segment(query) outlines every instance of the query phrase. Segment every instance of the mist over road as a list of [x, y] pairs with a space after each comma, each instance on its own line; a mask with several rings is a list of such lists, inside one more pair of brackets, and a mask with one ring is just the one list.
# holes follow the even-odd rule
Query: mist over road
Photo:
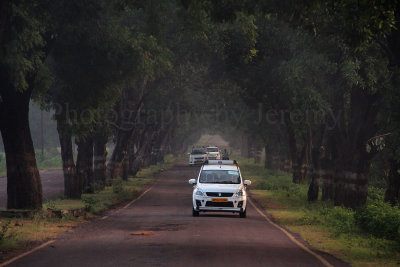
[[[109, 211], [103, 219], [97, 219], [89, 223], [83, 224], [58, 239], [55, 243], [14, 262], [10, 266], [324, 266], [321, 261], [301, 248], [292, 241], [282, 232], [269, 223], [249, 204], [246, 218], [239, 218], [239, 216], [226, 213], [201, 213], [199, 217], [192, 217], [191, 195], [192, 188], [187, 181], [197, 175], [199, 169], [180, 164], [167, 171], [160, 173], [158, 181], [143, 197], [128, 207]], [[336, 266], [346, 265], [328, 255], [324, 255], [325, 259]]]

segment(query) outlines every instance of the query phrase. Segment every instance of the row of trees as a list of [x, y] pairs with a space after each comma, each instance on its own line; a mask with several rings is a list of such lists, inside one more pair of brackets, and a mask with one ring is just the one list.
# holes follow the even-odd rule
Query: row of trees
[[[202, 127], [195, 114], [204, 110], [204, 103], [197, 99], [208, 78], [212, 47], [206, 34], [210, 26], [201, 2], [185, 3], [165, 1], [122, 1], [118, 0], [50, 1], [43, 0], [23, 1], [2, 1], [1, 6], [1, 56], [0, 127], [6, 155], [8, 208], [40, 208], [42, 204], [42, 189], [28, 119], [29, 103], [33, 99], [47, 109], [54, 109], [63, 165], [65, 196], [71, 198], [79, 198], [83, 192], [90, 193], [111, 183], [112, 179], [136, 174], [141, 167], [160, 161], [169, 150], [179, 153], [186, 149], [185, 145], [199, 137], [200, 131], [194, 127]], [[115, 144], [113, 152], [106, 167], [106, 144], [111, 141]], [[74, 159], [73, 142], [75, 142], [78, 152]]]
[[[393, 204], [400, 201], [399, 180], [398, 133], [399, 57], [398, 53], [400, 8], [398, 1], [302, 1], [277, 3], [266, 1], [256, 4], [254, 10], [248, 18], [253, 18], [253, 28], [249, 28], [256, 35], [255, 52], [250, 62], [234, 61], [229, 68], [233, 79], [241, 88], [239, 94], [253, 113], [262, 113], [262, 121], [248, 124], [244, 132], [246, 143], [257, 148], [266, 147], [266, 167], [272, 167], [272, 158], [287, 157], [292, 161], [293, 183], [305, 182], [308, 177], [312, 178], [308, 195], [310, 201], [317, 201], [321, 179], [322, 183], [322, 198], [347, 207], [357, 208], [366, 204], [371, 162], [378, 153], [383, 154], [388, 164], [387, 187], [385, 199]], [[236, 42], [232, 54], [237, 55], [242, 44]], [[253, 41], [246, 44], [253, 45]]]
[[[75, 198], [111, 183], [112, 179], [136, 174], [141, 167], [161, 161], [166, 152], [181, 153], [205, 131], [219, 131], [234, 145], [242, 144], [242, 152], [247, 150], [256, 155], [265, 147], [267, 168], [276, 168], [280, 158], [291, 159], [294, 183], [304, 182], [310, 175], [309, 201], [317, 200], [321, 182], [323, 199], [332, 200], [336, 204], [355, 208], [365, 205], [371, 161], [378, 153], [390, 164], [386, 199], [392, 203], [399, 201], [398, 104], [399, 50], [399, 4], [395, 1], [257, 1], [223, 1], [191, 0], [177, 1], [91, 0], [77, 1], [20, 0], [2, 2], [0, 8], [1, 83], [0, 94], [0, 126], [7, 159], [8, 208], [41, 208], [41, 188], [28, 121], [29, 101], [34, 99], [44, 107], [55, 109], [65, 180], [65, 196]], [[114, 142], [114, 150], [106, 167], [106, 143]], [[78, 156], [74, 158], [72, 142], [78, 146]]]
[[[173, 54], [175, 42], [189, 37], [180, 33], [181, 16], [177, 14], [180, 7], [167, 1], [145, 1], [140, 3], [133, 1], [1, 1], [1, 56], [0, 126], [6, 155], [8, 187], [8, 208], [40, 208], [42, 204], [41, 184], [28, 122], [29, 101], [34, 99], [46, 107], [55, 109], [65, 180], [65, 196], [79, 199], [82, 192], [93, 192], [95, 187], [102, 187], [120, 174], [124, 161], [130, 163], [129, 171], [133, 174], [146, 162], [153, 151], [157, 151], [157, 158], [151, 161], [160, 160], [165, 152], [164, 148], [174, 126], [174, 122], [163, 125], [163, 112], [175, 101], [184, 101], [174, 90], [178, 84], [164, 85], [171, 81], [167, 76], [180, 76], [179, 70], [171, 68], [173, 62], [186, 64], [185, 59]], [[106, 144], [113, 136], [115, 147], [106, 171]], [[74, 139], [78, 149], [78, 154], [75, 160], [72, 145]]]

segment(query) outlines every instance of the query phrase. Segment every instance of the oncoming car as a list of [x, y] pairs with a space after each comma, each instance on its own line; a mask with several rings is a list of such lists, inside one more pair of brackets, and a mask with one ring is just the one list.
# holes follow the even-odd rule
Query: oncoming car
[[206, 161], [207, 157], [207, 153], [205, 149], [206, 148], [198, 147], [193, 147], [191, 153], [189, 153], [189, 165], [192, 166], [199, 164], [200, 165], [204, 163]]
[[235, 160], [208, 160], [201, 168], [197, 179], [190, 179], [188, 183], [194, 185], [193, 196], [193, 216], [198, 216], [200, 212], [212, 211], [221, 212], [229, 212], [238, 213], [242, 218], [246, 217], [247, 198], [246, 187], [251, 184], [251, 180], [243, 180], [240, 170]]
[[219, 147], [210, 146], [206, 148], [207, 154], [208, 161], [209, 160], [217, 160], [221, 159], [220, 156], [220, 152], [218, 148]]

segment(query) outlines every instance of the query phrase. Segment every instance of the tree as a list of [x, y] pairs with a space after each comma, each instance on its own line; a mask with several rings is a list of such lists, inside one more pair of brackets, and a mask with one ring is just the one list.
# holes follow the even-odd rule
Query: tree
[[34, 149], [30, 131], [28, 118], [29, 104], [32, 95], [35, 91], [47, 88], [48, 71], [44, 63], [48, 50], [46, 50], [48, 42], [49, 18], [52, 4], [47, 1], [2, 1], [0, 7], [1, 12], [0, 39], [1, 52], [0, 63], [0, 129], [2, 136], [6, 155], [7, 175], [7, 191], [8, 195], [7, 208], [40, 209], [42, 204], [42, 192], [40, 178], [36, 162]]

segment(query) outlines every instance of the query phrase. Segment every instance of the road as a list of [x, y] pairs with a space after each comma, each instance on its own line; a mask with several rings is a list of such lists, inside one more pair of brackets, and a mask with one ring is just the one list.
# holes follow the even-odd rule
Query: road
[[[64, 193], [64, 181], [63, 174], [62, 170], [45, 170], [40, 172], [41, 180], [42, 184], [43, 196], [43, 201], [44, 203], [49, 200], [53, 200]], [[7, 201], [7, 179], [3, 176], [0, 180], [0, 209], [6, 207]]]
[[[267, 221], [252, 205], [248, 207], [247, 218], [241, 218], [237, 215], [221, 214], [214, 213], [208, 214], [201, 213], [199, 217], [192, 217], [191, 210], [191, 186], [187, 183], [188, 179], [196, 176], [198, 168], [179, 165], [159, 174], [159, 179], [151, 189], [141, 198], [127, 207], [109, 211], [105, 216], [88, 223], [83, 224], [59, 238], [53, 243], [14, 262], [9, 266], [324, 266], [321, 261], [292, 241], [287, 235]], [[348, 266], [331, 256], [316, 252], [331, 264], [337, 266]]]

